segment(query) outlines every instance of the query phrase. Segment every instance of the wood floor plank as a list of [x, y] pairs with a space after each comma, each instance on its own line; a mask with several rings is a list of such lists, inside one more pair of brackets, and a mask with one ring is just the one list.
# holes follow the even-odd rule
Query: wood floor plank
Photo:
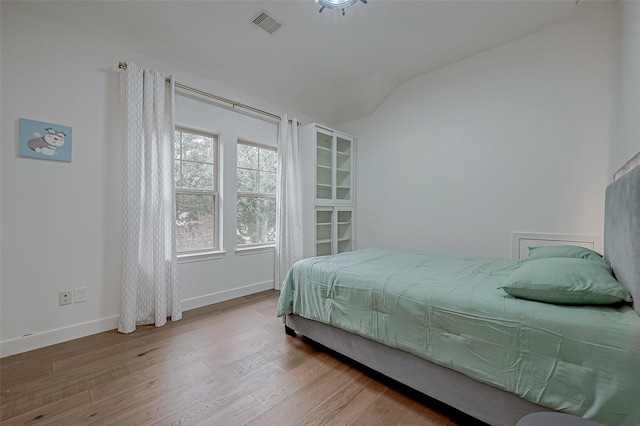
[[69, 411], [81, 407], [91, 407], [91, 397], [88, 391], [84, 391], [47, 405], [42, 406], [18, 416], [2, 422], [2, 426], [36, 425], [40, 425], [56, 423], [60, 424], [60, 420], [67, 415]]
[[266, 411], [266, 408], [257, 402], [251, 395], [247, 395], [229, 406], [217, 412], [199, 424], [203, 426], [234, 426], [247, 424], [250, 421]]
[[[91, 397], [94, 404], [114, 397], [121, 394], [161, 392], [185, 385], [199, 378], [214, 373], [204, 363], [181, 359], [179, 360], [171, 360], [108, 382], [91, 389]], [[224, 372], [219, 370], [218, 383], [225, 383], [233, 379]]]
[[69, 357], [62, 360], [55, 361], [52, 363], [54, 372], [73, 369], [74, 371], [76, 366], [81, 365], [87, 368], [93, 368], [93, 363], [98, 363], [106, 367], [106, 360], [113, 364], [118, 364], [123, 359], [133, 356], [143, 356], [162, 347], [171, 346], [178, 346], [183, 342], [188, 345], [189, 341], [188, 331], [182, 328], [174, 328], [165, 330], [165, 333], [148, 335], [134, 339], [127, 340], [117, 344], [106, 346], [91, 352]]
[[247, 339], [243, 332], [251, 331], [257, 335], [268, 332], [256, 326], [268, 320], [261, 315], [250, 311], [242, 312], [242, 307], [234, 316], [234, 312], [226, 312], [211, 318], [204, 318], [192, 324], [198, 328], [189, 333], [187, 337], [194, 348], [198, 349], [213, 345], [217, 345], [221, 339], [225, 339], [229, 341], [242, 341]]
[[[14, 383], [19, 382], [23, 384], [33, 381], [36, 381], [52, 374], [53, 370], [51, 363], [45, 363], [34, 365], [31, 363], [23, 363], [19, 361], [0, 367], [0, 383]], [[8, 390], [8, 387], [3, 387], [4, 391]]]
[[261, 404], [270, 409], [288, 397], [295, 394], [306, 385], [310, 383], [315, 383], [328, 374], [333, 371], [340, 371], [345, 370], [349, 366], [339, 365], [338, 360], [325, 356], [318, 356], [307, 360], [295, 369], [289, 371], [277, 380], [264, 387], [253, 395]]
[[125, 335], [112, 331], [0, 359], [0, 424], [5, 425], [37, 424], [42, 425], [197, 425], [272, 425], [285, 426], [297, 424], [366, 425], [415, 425], [452, 426], [470, 423], [439, 405], [431, 405], [428, 399], [397, 386], [354, 363], [302, 338], [285, 335], [281, 319], [274, 316], [279, 292], [265, 292], [185, 312], [182, 320], [168, 323], [165, 327], [141, 326], [133, 333]]
[[96, 334], [73, 340], [26, 352], [24, 354], [22, 361], [24, 365], [29, 367], [39, 365], [45, 363], [50, 363], [83, 353], [90, 353], [94, 351], [97, 345], [106, 346], [121, 342], [127, 337], [114, 330], [107, 332]]
[[23, 359], [24, 353], [18, 353], [20, 354], [16, 354], [0, 358], [0, 369], [6, 368], [7, 367], [13, 364], [21, 364]]
[[305, 361], [310, 357], [318, 356], [321, 352], [316, 346], [310, 344], [302, 339], [282, 337], [285, 332], [281, 329], [279, 333], [281, 337], [276, 339], [261, 352], [261, 355], [267, 360], [275, 363], [288, 370], [294, 369]]
[[[262, 405], [275, 403], [270, 409], [249, 423], [253, 425], [271, 425], [300, 424], [305, 416], [316, 407], [332, 396], [336, 391], [362, 374], [345, 363], [338, 363], [316, 377], [312, 377], [301, 386], [295, 386], [295, 391], [282, 392], [282, 388], [278, 387], [271, 389], [279, 391], [273, 398], [263, 399], [264, 393], [260, 392], [256, 398]], [[288, 379], [282, 382], [287, 383]], [[324, 365], [329, 366], [326, 362]]]
[[[189, 365], [202, 363], [208, 366], [212, 370], [228, 368], [222, 360], [226, 360], [230, 363], [241, 355], [252, 356], [262, 347], [258, 344], [264, 340], [264, 345], [270, 341], [270, 337], [264, 337], [262, 331], [251, 329], [241, 334], [242, 338], [238, 339], [238, 332], [233, 337], [233, 343], [228, 339], [220, 338], [216, 345], [209, 345], [197, 350], [184, 353], [178, 357], [136, 372], [121, 379], [113, 381], [105, 385], [98, 387], [91, 392], [95, 401], [100, 401], [107, 395], [117, 392], [119, 387], [126, 388], [128, 383], [135, 383], [135, 380], [151, 380], [158, 374], [171, 376], [172, 371], [188, 368]], [[209, 361], [214, 358], [220, 362], [213, 363]], [[230, 381], [233, 376], [229, 376]]]
[[380, 394], [386, 390], [385, 386], [364, 375], [360, 375], [337, 391], [305, 416], [300, 423], [303, 424], [326, 425], [339, 426], [351, 424], [360, 414], [363, 410], [371, 404]]
[[[271, 344], [275, 336], [274, 335], [265, 333], [261, 330], [250, 330], [242, 334], [242, 338], [237, 337], [231, 341], [226, 341], [222, 344], [212, 345], [200, 351], [203, 353], [203, 360], [211, 369], [225, 367], [253, 354], [260, 353]], [[270, 361], [262, 357], [268, 362]]]
[[354, 425], [361, 425], [365, 424], [370, 425], [376, 424], [387, 425], [395, 425], [402, 424], [403, 419], [406, 414], [406, 409], [408, 402], [398, 398], [393, 390], [388, 389], [383, 392], [364, 409], [350, 424]]
[[237, 379], [244, 376], [249, 373], [258, 369], [263, 365], [264, 365], [268, 362], [258, 353], [253, 353], [248, 355], [226, 365], [223, 368], [230, 376]]
[[70, 411], [68, 416], [60, 420], [61, 424], [70, 425], [80, 424], [85, 425], [108, 425], [112, 424], [127, 425], [136, 425], [149, 424], [153, 420], [171, 413], [187, 398], [197, 394], [201, 389], [214, 388], [227, 378], [220, 379], [221, 372], [211, 372], [210, 374], [198, 377], [188, 382], [174, 385], [163, 383], [150, 382], [143, 385], [142, 389], [135, 388], [93, 404], [91, 407]]
[[[40, 405], [45, 405], [97, 386], [111, 380], [122, 377], [144, 368], [176, 357], [194, 350], [187, 344], [186, 345], [162, 347], [158, 345], [145, 345], [141, 348], [135, 348], [118, 355], [110, 357], [104, 360], [106, 366], [98, 365], [94, 362], [85, 365], [81, 364], [69, 369], [56, 372], [49, 378], [37, 383], [32, 383], [27, 386], [17, 386], [13, 389], [11, 398], [14, 402], [12, 412], [13, 416], [32, 410]], [[5, 399], [2, 399], [2, 421], [5, 414], [4, 409]]]
[[437, 426], [441, 425], [452, 426], [462, 426], [463, 423], [459, 423], [451, 419], [445, 415], [430, 409], [425, 406], [418, 405], [406, 413], [402, 420], [402, 426]]
[[[179, 395], [175, 410], [161, 418], [154, 419], [151, 423], [156, 425], [179, 424], [197, 424], [204, 421], [229, 406], [234, 402], [265, 386], [284, 373], [281, 369], [270, 362], [257, 370], [235, 381], [222, 386], [216, 386], [215, 388], [199, 389], [195, 392], [187, 391], [187, 395]], [[146, 422], [148, 419], [139, 419]]]

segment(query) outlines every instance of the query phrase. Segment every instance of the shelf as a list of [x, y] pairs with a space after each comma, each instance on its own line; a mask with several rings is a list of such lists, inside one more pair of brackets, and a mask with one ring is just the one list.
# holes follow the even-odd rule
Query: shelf
[[[303, 171], [311, 179], [315, 176], [314, 185], [315, 199], [305, 203], [305, 229], [304, 246], [305, 256], [324, 256], [349, 251], [355, 248], [355, 213], [351, 206], [354, 202], [356, 173], [355, 168], [355, 140], [338, 132], [332, 132], [316, 125], [309, 125], [309, 130], [314, 129], [313, 137], [310, 131], [305, 130], [305, 157], [311, 161], [305, 167]], [[307, 213], [312, 207], [315, 211], [313, 219], [307, 218]], [[316, 171], [310, 170], [315, 165]]]
[[336, 151], [339, 153], [345, 153], [346, 155], [350, 155], [352, 146], [352, 141], [339, 137], [337, 137], [336, 142]]
[[332, 223], [332, 212], [328, 211], [316, 211], [316, 224], [319, 226], [323, 226], [326, 230], [326, 226], [331, 227]]
[[316, 250], [316, 256], [326, 256], [331, 255], [331, 247], [328, 247], [323, 250], [321, 250], [321, 247], [317, 247]]

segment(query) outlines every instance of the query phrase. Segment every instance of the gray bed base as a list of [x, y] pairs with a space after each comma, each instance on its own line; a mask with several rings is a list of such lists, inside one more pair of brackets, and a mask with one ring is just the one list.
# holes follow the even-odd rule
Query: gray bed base
[[456, 371], [425, 360], [407, 352], [395, 349], [340, 329], [295, 315], [285, 315], [284, 320], [289, 333], [294, 330], [302, 335], [409, 387], [491, 425], [502, 426], [514, 426], [520, 418], [529, 413], [551, 410], [523, 399], [514, 394], [472, 379]]
[[[514, 426], [520, 418], [531, 412], [553, 411], [523, 399], [514, 394], [477, 381], [458, 372], [404, 352], [324, 324], [294, 315], [287, 315], [284, 319], [287, 334], [294, 330], [310, 339], [416, 390], [489, 424], [499, 426]], [[640, 166], [632, 159], [616, 173], [616, 181], [609, 185], [606, 192], [606, 199], [604, 232], [605, 258], [609, 260], [617, 279], [634, 297], [634, 308], [640, 315]]]

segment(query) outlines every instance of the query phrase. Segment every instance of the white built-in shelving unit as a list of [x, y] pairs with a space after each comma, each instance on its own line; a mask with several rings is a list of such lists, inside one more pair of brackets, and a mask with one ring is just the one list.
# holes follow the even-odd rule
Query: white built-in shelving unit
[[354, 167], [355, 139], [351, 136], [313, 123], [303, 127], [302, 134], [303, 203], [304, 207], [303, 219], [304, 227], [304, 257], [311, 257], [342, 253], [355, 249], [355, 229], [354, 225], [355, 211], [355, 171]]

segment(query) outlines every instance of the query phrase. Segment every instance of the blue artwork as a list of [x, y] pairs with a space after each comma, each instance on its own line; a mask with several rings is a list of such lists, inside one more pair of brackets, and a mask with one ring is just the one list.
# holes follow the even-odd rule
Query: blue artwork
[[71, 162], [72, 134], [72, 128], [67, 126], [20, 118], [19, 121], [19, 156], [60, 161]]

